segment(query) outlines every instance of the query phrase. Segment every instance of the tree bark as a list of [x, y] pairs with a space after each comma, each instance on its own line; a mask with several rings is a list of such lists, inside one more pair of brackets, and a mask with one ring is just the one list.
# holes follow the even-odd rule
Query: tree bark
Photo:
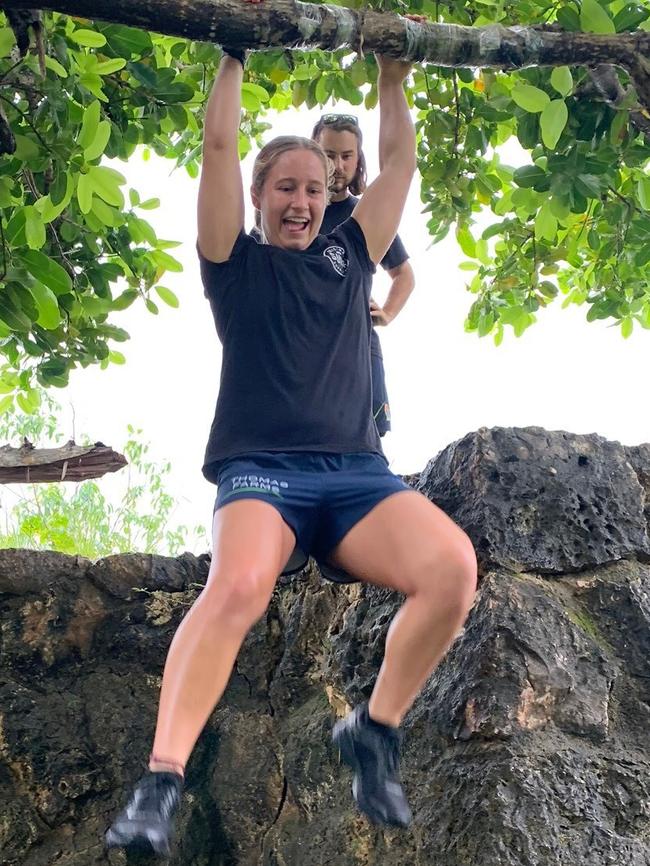
[[[107, 0], [46, 0], [42, 8], [85, 18], [98, 19], [192, 39], [257, 49], [272, 47], [333, 49], [348, 46], [358, 51], [376, 51], [393, 57], [451, 67], [480, 67], [512, 70], [532, 66], [582, 65], [593, 68], [601, 64], [613, 64], [625, 68], [633, 78], [641, 104], [650, 110], [650, 32], [641, 31], [614, 35], [563, 32], [553, 28], [487, 26], [478, 28], [436, 23], [419, 24], [399, 16], [367, 9], [355, 10], [326, 4], [318, 5], [292, 0], [268, 0], [260, 5], [244, 3], [239, 0]], [[18, 10], [34, 7], [34, 0], [0, 0], [0, 10]]]
[[25, 439], [24, 445], [17, 449], [7, 445], [0, 448], [0, 484], [15, 483], [78, 481], [100, 477], [110, 472], [115, 472], [127, 465], [127, 461], [125, 457], [99, 442], [91, 446], [78, 446], [72, 441], [61, 447], [49, 449], [37, 449]]

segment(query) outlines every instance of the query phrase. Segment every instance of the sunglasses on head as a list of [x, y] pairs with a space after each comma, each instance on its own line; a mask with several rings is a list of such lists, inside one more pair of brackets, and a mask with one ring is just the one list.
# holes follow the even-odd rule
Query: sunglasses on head
[[338, 122], [345, 122], [358, 126], [358, 119], [356, 116], [349, 114], [342, 114], [332, 113], [322, 115], [320, 120], [324, 125], [334, 124]]

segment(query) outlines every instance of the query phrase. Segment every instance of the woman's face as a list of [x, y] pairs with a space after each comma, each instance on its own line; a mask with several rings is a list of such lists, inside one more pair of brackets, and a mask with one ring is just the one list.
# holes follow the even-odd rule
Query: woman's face
[[253, 205], [261, 211], [262, 226], [267, 243], [284, 248], [300, 250], [306, 249], [318, 234], [327, 202], [327, 180], [322, 159], [312, 151], [304, 149], [295, 149], [281, 154], [272, 165], [259, 194], [252, 191]]

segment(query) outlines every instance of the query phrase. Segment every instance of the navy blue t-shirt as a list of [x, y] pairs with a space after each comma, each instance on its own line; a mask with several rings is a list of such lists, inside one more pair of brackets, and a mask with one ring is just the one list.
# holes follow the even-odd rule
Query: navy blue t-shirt
[[306, 251], [291, 250], [260, 243], [242, 230], [227, 262], [213, 263], [199, 254], [203, 284], [223, 347], [219, 394], [202, 470], [207, 479], [215, 482], [220, 463], [231, 456], [257, 451], [316, 451], [332, 453], [383, 452], [372, 415], [369, 341], [372, 328], [369, 310], [369, 288], [374, 270], [360, 226], [351, 218], [328, 235], [319, 235]]
[[[320, 231], [324, 234], [331, 232], [335, 227], [350, 217], [360, 198], [349, 194], [344, 200], [329, 203], [325, 211], [323, 221]], [[399, 236], [397, 234], [380, 263], [385, 270], [390, 270], [400, 265], [409, 258], [408, 254]], [[382, 358], [382, 352], [378, 333], [373, 329], [371, 336], [371, 353]]]
[[[351, 216], [354, 209], [359, 202], [359, 198], [349, 194], [343, 201], [332, 202], [326, 207], [320, 231], [323, 234], [327, 234]], [[409, 258], [408, 254], [399, 236], [397, 234], [380, 263], [384, 269], [389, 270], [399, 266]]]

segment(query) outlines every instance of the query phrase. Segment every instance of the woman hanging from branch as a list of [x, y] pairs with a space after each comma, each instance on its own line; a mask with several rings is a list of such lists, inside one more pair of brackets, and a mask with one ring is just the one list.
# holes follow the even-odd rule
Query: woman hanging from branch
[[224, 691], [245, 635], [265, 613], [279, 574], [313, 556], [327, 565], [334, 576], [343, 574], [403, 593], [406, 598], [388, 632], [383, 662], [369, 702], [357, 707], [334, 727], [333, 742], [354, 773], [353, 794], [359, 808], [372, 822], [406, 827], [412, 816], [398, 773], [399, 725], [421, 688], [462, 627], [476, 591], [476, 560], [470, 540], [443, 512], [389, 471], [372, 417], [369, 343], [372, 324], [369, 309], [371, 277], [395, 235], [415, 167], [415, 136], [402, 85], [411, 67], [406, 63], [379, 56], [380, 172], [349, 218], [329, 235], [318, 234], [328, 197], [330, 167], [324, 152], [313, 140], [290, 136], [274, 139], [260, 151], [254, 166], [251, 196], [260, 213], [264, 244], [244, 232], [244, 196], [238, 151], [243, 57], [235, 52], [223, 58], [206, 110], [203, 161], [198, 204], [198, 245], [203, 282], [223, 348], [220, 390], [206, 453], [204, 475], [219, 485], [213, 523], [213, 553], [207, 584], [175, 634], [165, 666], [155, 738], [147, 773], [139, 782], [131, 799], [107, 833], [108, 846], [143, 847], [163, 855], [169, 852], [186, 763], [200, 733]]

